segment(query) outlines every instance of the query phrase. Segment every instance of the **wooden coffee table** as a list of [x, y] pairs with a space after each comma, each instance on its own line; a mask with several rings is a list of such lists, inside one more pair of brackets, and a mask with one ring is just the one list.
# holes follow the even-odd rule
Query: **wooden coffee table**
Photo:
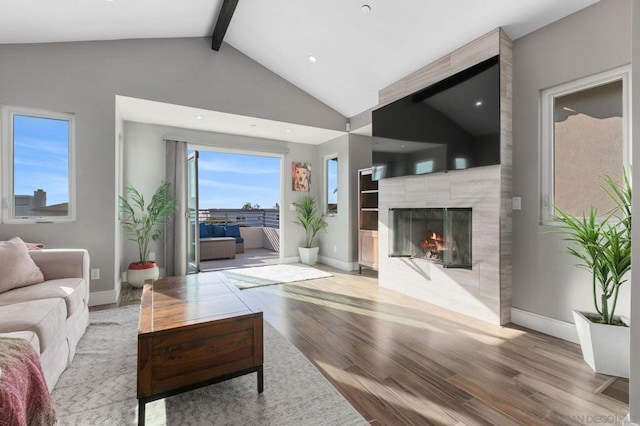
[[263, 392], [263, 316], [261, 310], [254, 306], [243, 297], [238, 289], [226, 279], [222, 273], [211, 272], [180, 277], [169, 277], [144, 286], [141, 305], [138, 334], [138, 361], [137, 394], [139, 402], [138, 424], [144, 424], [145, 403], [250, 373], [257, 372], [258, 393]]

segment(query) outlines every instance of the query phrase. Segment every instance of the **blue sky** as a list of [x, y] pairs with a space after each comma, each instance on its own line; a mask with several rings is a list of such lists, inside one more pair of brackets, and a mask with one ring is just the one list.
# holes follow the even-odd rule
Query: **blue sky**
[[[69, 202], [68, 183], [68, 144], [69, 126], [67, 121], [14, 115], [14, 195], [32, 195], [35, 190], [42, 189], [47, 192], [47, 205]], [[199, 188], [200, 208], [241, 208], [246, 203], [257, 204], [263, 208], [273, 208], [280, 199], [280, 158], [206, 151], [199, 151]]]
[[69, 124], [66, 120], [46, 119], [18, 115], [14, 115], [13, 127], [14, 133], [14, 195], [33, 195], [34, 190], [41, 189], [47, 192], [47, 205], [69, 202], [68, 165], [68, 152]]
[[338, 171], [338, 160], [329, 162], [327, 173], [327, 203], [337, 203], [337, 199], [338, 177], [337, 175]]
[[200, 209], [213, 208], [241, 208], [245, 203], [258, 204], [262, 208], [272, 208], [280, 199], [280, 158], [236, 154], [206, 151], [199, 151], [199, 205]]

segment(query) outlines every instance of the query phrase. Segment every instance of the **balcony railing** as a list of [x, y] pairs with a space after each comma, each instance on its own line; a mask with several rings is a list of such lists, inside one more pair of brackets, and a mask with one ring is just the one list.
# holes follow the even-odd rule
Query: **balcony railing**
[[224, 225], [229, 224], [235, 224], [253, 227], [262, 227], [279, 228], [279, 209], [253, 209], [249, 210], [239, 209], [199, 209], [199, 222], [218, 224]]

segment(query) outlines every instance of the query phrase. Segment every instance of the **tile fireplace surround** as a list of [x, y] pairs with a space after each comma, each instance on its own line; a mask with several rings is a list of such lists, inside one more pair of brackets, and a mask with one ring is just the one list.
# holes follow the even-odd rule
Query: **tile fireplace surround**
[[[507, 323], [510, 307], [510, 282], [501, 284], [500, 263], [501, 258], [500, 235], [500, 212], [501, 204], [500, 183], [501, 165], [456, 171], [386, 179], [379, 181], [379, 285], [390, 289], [466, 315], [496, 324]], [[473, 260], [471, 269], [451, 269], [423, 259], [403, 257], [389, 257], [389, 210], [393, 208], [472, 208], [472, 244]]]

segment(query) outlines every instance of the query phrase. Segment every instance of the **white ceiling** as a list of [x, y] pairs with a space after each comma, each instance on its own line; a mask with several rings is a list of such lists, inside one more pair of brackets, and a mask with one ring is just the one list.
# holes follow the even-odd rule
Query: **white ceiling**
[[[511, 38], [515, 39], [596, 2], [596, 0], [376, 0], [240, 0], [225, 38], [226, 42], [347, 117], [353, 116], [377, 105], [377, 91], [404, 76], [497, 27], [503, 27]], [[0, 15], [0, 44], [142, 38], [211, 36], [222, 0], [5, 0]], [[362, 4], [370, 4], [371, 12], [367, 14], [361, 12]], [[314, 64], [307, 60], [312, 54], [318, 59]], [[202, 54], [217, 54], [213, 51]]]
[[232, 134], [267, 139], [316, 145], [336, 138], [347, 133], [338, 131], [239, 115], [170, 104], [123, 96], [116, 96], [116, 104], [124, 120], [220, 133]]

